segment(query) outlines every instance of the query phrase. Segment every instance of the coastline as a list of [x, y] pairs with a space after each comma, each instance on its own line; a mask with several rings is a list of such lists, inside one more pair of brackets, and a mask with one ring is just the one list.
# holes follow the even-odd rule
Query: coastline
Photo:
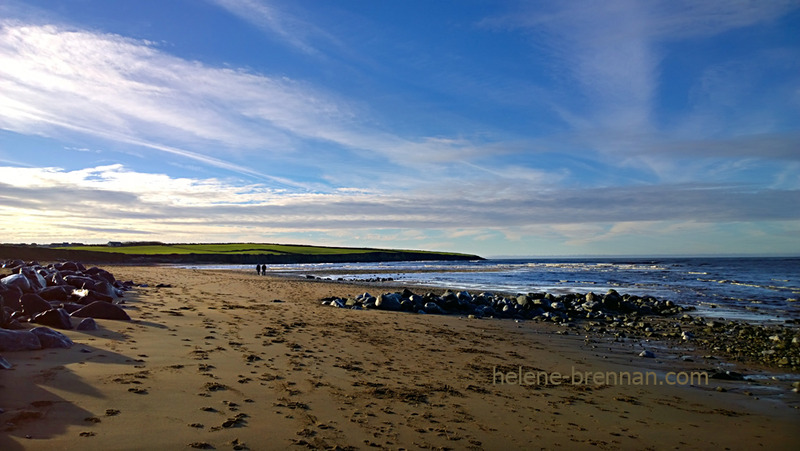
[[[691, 363], [678, 358], [686, 350], [666, 348], [658, 359], [640, 358], [635, 344], [575, 333], [553, 324], [503, 319], [471, 319], [461, 316], [421, 315], [373, 310], [353, 311], [320, 306], [320, 298], [393, 290], [402, 287], [263, 276], [245, 272], [184, 269], [159, 266], [105, 267], [119, 279], [149, 284], [125, 294], [125, 307], [133, 321], [100, 321], [96, 332], [63, 331], [75, 342], [74, 348], [4, 353], [14, 368], [0, 372], [1, 448], [6, 449], [209, 447], [220, 449], [278, 449], [292, 446], [347, 449], [392, 448], [521, 449], [533, 446], [596, 449], [741, 447], [755, 441], [774, 449], [796, 449], [800, 441], [795, 431], [800, 422], [800, 401], [788, 382], [768, 379], [758, 382], [714, 380], [686, 385], [665, 383], [667, 373], [700, 372], [716, 364], [697, 354]], [[575, 383], [575, 375], [623, 373], [656, 373], [655, 383]], [[570, 375], [573, 380], [563, 383], [518, 383], [510, 381], [535, 382], [526, 375]]]

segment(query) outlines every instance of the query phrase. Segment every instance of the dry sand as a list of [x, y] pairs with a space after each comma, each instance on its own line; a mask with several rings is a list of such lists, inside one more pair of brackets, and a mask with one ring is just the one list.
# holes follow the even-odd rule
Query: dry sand
[[[662, 384], [667, 371], [693, 371], [709, 368], [697, 350], [695, 363], [674, 358], [684, 351], [663, 351], [664, 358], [641, 359], [634, 343], [612, 343], [607, 339], [561, 334], [561, 327], [533, 322], [338, 309], [319, 305], [321, 297], [390, 291], [383, 287], [265, 277], [247, 273], [152, 267], [107, 267], [117, 278], [151, 285], [127, 293], [124, 301], [133, 322], [98, 321], [101, 330], [90, 332], [64, 331], [76, 344], [71, 348], [3, 354], [15, 367], [0, 373], [0, 450], [25, 449], [300, 449], [307, 448], [373, 449], [800, 449], [800, 413], [797, 394], [789, 391], [786, 383], [767, 381], [757, 384], [713, 380], [689, 386], [614, 384], [579, 384], [566, 380], [559, 384], [499, 384], [495, 371], [540, 374], [582, 372], [655, 372]], [[159, 282], [172, 287], [154, 288]]]

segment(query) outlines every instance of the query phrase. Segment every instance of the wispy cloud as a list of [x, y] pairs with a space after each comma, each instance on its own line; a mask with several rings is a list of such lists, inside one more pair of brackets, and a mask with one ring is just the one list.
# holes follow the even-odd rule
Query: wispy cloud
[[704, 185], [682, 185], [638, 188], [634, 190], [616, 188], [571, 190], [557, 190], [521, 197], [515, 192], [486, 196], [480, 187], [464, 187], [459, 191], [428, 193], [366, 193], [362, 192], [316, 193], [288, 193], [275, 190], [261, 184], [244, 185], [216, 179], [173, 178], [166, 175], [132, 172], [118, 165], [66, 172], [59, 169], [0, 168], [0, 180], [5, 181], [0, 191], [7, 220], [23, 215], [53, 215], [64, 219], [82, 217], [85, 210], [97, 221], [119, 225], [120, 221], [131, 221], [132, 230], [156, 230], [189, 225], [196, 228], [225, 226], [231, 228], [262, 227], [269, 229], [333, 230], [346, 229], [432, 228], [462, 230], [467, 223], [472, 228], [525, 226], [535, 224], [606, 223], [628, 222], [633, 216], [638, 221], [692, 220], [702, 222], [717, 222], [800, 219], [800, 212], [784, 206], [800, 203], [800, 191], [782, 190], [749, 191], [744, 187]]
[[[210, 67], [198, 62], [187, 61], [162, 52], [152, 43], [109, 34], [102, 34], [51, 25], [30, 25], [6, 20], [0, 24], [0, 128], [24, 134], [36, 134], [54, 137], [75, 133], [136, 145], [193, 159], [212, 166], [262, 178], [271, 177], [280, 183], [290, 183], [229, 159], [244, 160], [255, 155], [289, 158], [315, 141], [328, 143], [367, 158], [378, 158], [405, 165], [458, 160], [488, 152], [467, 141], [424, 137], [406, 138], [366, 126], [368, 114], [349, 101], [300, 81], [225, 68]], [[325, 166], [324, 162], [306, 158], [305, 164]], [[222, 160], [220, 148], [230, 157]]]
[[328, 41], [336, 41], [331, 35], [310, 23], [295, 16], [271, 4], [271, 2], [256, 0], [207, 0], [221, 7], [248, 23], [260, 29], [276, 36], [282, 41], [307, 54], [319, 54], [319, 50], [310, 42], [316, 37], [321, 37]]
[[690, 90], [687, 108], [674, 117], [664, 116], [660, 89], [665, 83], [662, 64], [669, 56], [669, 44], [690, 42], [694, 38], [714, 36], [743, 27], [768, 23], [800, 7], [796, 1], [755, 2], [715, 0], [702, 2], [613, 0], [577, 2], [534, 2], [521, 4], [510, 13], [487, 18], [480, 22], [481, 27], [497, 30], [521, 31], [529, 37], [532, 47], [549, 57], [543, 61], [556, 74], [574, 83], [564, 83], [568, 87], [577, 86], [583, 94], [576, 103], [574, 96], [563, 95], [554, 100], [552, 107], [571, 128], [569, 140], [577, 147], [593, 149], [623, 165], [634, 165], [668, 178], [677, 172], [666, 169], [673, 166], [674, 158], [691, 152], [694, 157], [737, 156], [746, 155], [767, 158], [797, 158], [798, 153], [788, 150], [797, 145], [797, 133], [786, 131], [786, 116], [797, 118], [797, 107], [786, 100], [796, 96], [797, 77], [781, 86], [768, 85], [768, 91], [752, 93], [753, 79], [779, 67], [781, 73], [797, 72], [797, 67], [787, 70], [786, 63], [793, 60], [780, 49], [764, 49], [762, 53], [710, 65]]

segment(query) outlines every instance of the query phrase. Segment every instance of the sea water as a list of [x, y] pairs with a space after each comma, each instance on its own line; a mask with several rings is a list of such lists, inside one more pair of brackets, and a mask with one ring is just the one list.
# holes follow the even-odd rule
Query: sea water
[[[268, 265], [268, 272], [304, 277], [308, 274], [335, 280], [358, 281], [380, 278], [390, 278], [403, 284], [510, 294], [536, 292], [548, 292], [553, 294], [594, 292], [601, 294], [612, 288], [621, 294], [648, 295], [697, 308], [697, 313], [720, 318], [770, 322], [781, 322], [800, 319], [800, 257], [748, 258], [682, 258], [498, 259], [471, 261], [300, 264]], [[231, 265], [223, 268], [256, 270], [249, 266]]]

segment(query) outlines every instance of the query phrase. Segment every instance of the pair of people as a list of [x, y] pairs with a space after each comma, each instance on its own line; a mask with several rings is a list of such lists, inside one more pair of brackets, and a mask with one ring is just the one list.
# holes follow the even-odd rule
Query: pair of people
[[267, 267], [264, 263], [264, 265], [258, 264], [256, 267], [257, 274], [260, 275], [266, 275]]

